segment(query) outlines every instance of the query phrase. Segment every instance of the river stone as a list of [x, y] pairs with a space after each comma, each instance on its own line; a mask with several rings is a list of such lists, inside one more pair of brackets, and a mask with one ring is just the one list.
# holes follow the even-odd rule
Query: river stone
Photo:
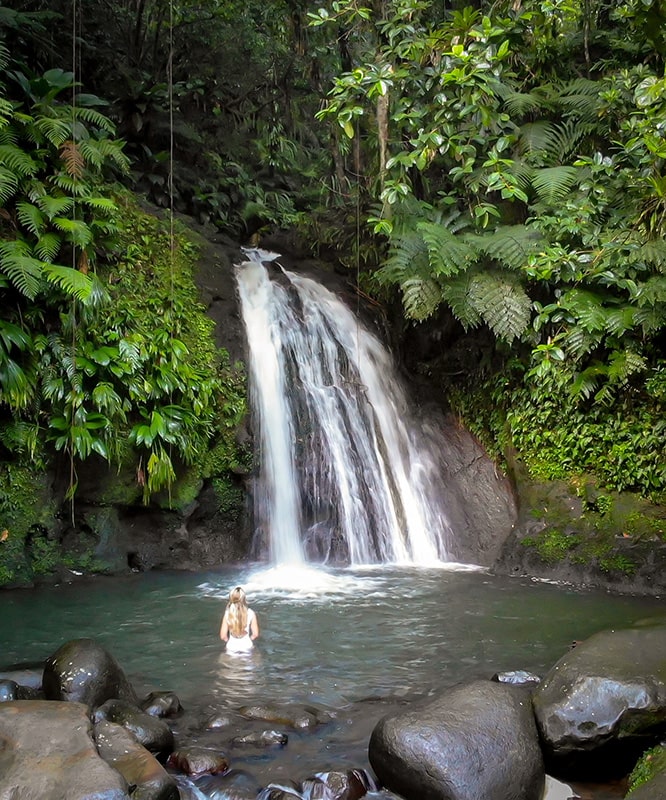
[[64, 700], [85, 703], [92, 711], [109, 699], [118, 698], [137, 704], [137, 697], [123, 670], [113, 656], [102, 646], [91, 639], [84, 638], [68, 641], [46, 660], [42, 681], [44, 695], [47, 700]]
[[107, 721], [119, 724], [129, 731], [139, 743], [152, 753], [167, 755], [172, 751], [174, 744], [173, 734], [168, 724], [161, 719], [149, 715], [133, 705], [124, 701], [115, 699], [107, 701], [93, 713], [93, 722]]
[[86, 706], [80, 703], [37, 700], [0, 703], [0, 799], [5, 800], [90, 800], [129, 800], [128, 787], [123, 777], [100, 757], [91, 736], [92, 729]]
[[490, 681], [478, 681], [458, 686], [419, 706], [384, 717], [375, 726], [369, 742], [369, 761], [381, 783], [407, 800], [540, 800], [545, 781], [544, 767], [529, 695], [525, 690]]
[[368, 791], [377, 789], [374, 782], [365, 770], [355, 769], [344, 771], [333, 771], [318, 773], [313, 777], [303, 781], [301, 789], [304, 796], [312, 799], [319, 798], [323, 800], [359, 800], [366, 795]]
[[226, 773], [229, 769], [229, 762], [227, 756], [221, 752], [202, 747], [186, 747], [171, 753], [167, 761], [167, 766], [190, 776], [196, 776], [208, 774]]
[[[209, 800], [256, 800], [261, 787], [255, 776], [244, 770], [231, 769], [223, 775], [205, 775], [197, 778], [195, 785], [197, 790], [203, 794]], [[196, 799], [202, 798], [199, 793]]]
[[171, 692], [152, 692], [141, 702], [140, 706], [143, 711], [151, 716], [160, 717], [169, 717], [177, 715], [183, 710], [179, 699], [175, 693]]
[[648, 625], [629, 629], [603, 631], [580, 643], [557, 662], [534, 691], [533, 700], [537, 722], [542, 738], [547, 767], [554, 775], [579, 780], [605, 780], [624, 775], [630, 770], [640, 754], [658, 741], [666, 730], [666, 625]]
[[288, 735], [282, 732], [274, 730], [266, 730], [262, 731], [255, 731], [232, 738], [232, 745], [251, 745], [264, 747], [275, 745], [285, 746], [288, 742]]
[[258, 705], [254, 706], [244, 706], [239, 709], [239, 713], [247, 719], [265, 721], [281, 725], [286, 725], [296, 729], [311, 729], [316, 727], [319, 723], [317, 715], [313, 713], [314, 709], [307, 710], [301, 706], [288, 706], [280, 707], [268, 705]]
[[148, 750], [139, 743], [131, 732], [120, 725], [106, 721], [95, 723], [93, 732], [98, 751], [101, 757], [124, 777], [128, 784], [135, 787], [132, 791], [132, 800], [179, 800], [179, 791], [175, 781]]

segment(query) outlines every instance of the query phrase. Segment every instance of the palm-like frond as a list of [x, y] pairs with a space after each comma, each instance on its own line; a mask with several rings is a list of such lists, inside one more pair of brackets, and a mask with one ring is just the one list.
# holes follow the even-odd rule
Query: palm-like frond
[[69, 239], [77, 246], [84, 248], [92, 242], [92, 234], [89, 226], [84, 221], [62, 217], [54, 217], [53, 224], [61, 231], [67, 234]]
[[538, 155], [551, 162], [558, 157], [561, 146], [557, 125], [547, 120], [539, 120], [521, 125], [516, 150], [519, 155], [528, 156]]
[[545, 167], [534, 171], [531, 177], [531, 183], [539, 199], [549, 203], [556, 203], [566, 197], [579, 177], [579, 174], [575, 167], [561, 166]]
[[13, 144], [7, 143], [0, 146], [0, 164], [17, 175], [22, 177], [36, 174], [38, 166], [34, 159], [23, 149]]
[[47, 216], [51, 220], [68, 212], [74, 207], [74, 200], [70, 197], [58, 197], [47, 194], [43, 194], [35, 199], [37, 205]]
[[51, 144], [58, 148], [71, 136], [71, 122], [61, 119], [51, 117], [39, 116], [34, 121], [34, 126], [45, 139]]

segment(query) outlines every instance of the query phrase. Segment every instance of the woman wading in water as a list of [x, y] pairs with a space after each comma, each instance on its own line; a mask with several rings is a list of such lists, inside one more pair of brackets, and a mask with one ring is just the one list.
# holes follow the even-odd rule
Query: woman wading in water
[[231, 653], [244, 653], [253, 650], [253, 642], [259, 635], [259, 628], [256, 613], [247, 606], [245, 591], [240, 586], [231, 590], [220, 628], [220, 639], [226, 643], [226, 652]]

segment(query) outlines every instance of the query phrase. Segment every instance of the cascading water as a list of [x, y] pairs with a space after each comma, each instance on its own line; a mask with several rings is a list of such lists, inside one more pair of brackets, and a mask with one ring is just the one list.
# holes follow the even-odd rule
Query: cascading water
[[279, 255], [250, 249], [236, 271], [250, 354], [250, 386], [252, 407], [259, 423], [260, 471], [255, 488], [255, 524], [274, 564], [300, 564], [307, 559], [368, 564], [380, 562], [426, 564], [446, 561], [450, 530], [438, 488], [437, 444], [422, 436], [410, 418], [408, 403], [389, 354], [376, 337], [366, 331], [342, 300], [316, 281], [272, 265]]

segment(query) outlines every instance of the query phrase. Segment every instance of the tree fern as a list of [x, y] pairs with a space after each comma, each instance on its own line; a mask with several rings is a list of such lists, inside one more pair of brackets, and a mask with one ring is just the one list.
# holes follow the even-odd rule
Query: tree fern
[[425, 221], [417, 223], [417, 230], [421, 235], [427, 247], [430, 269], [434, 275], [449, 276], [466, 269], [474, 260], [477, 254], [473, 247], [461, 236], [457, 236], [441, 224]]
[[497, 337], [508, 342], [520, 337], [529, 326], [531, 313], [532, 301], [512, 274], [483, 272], [473, 276], [470, 286], [469, 298], [479, 314]]
[[440, 285], [434, 278], [426, 278], [415, 276], [402, 281], [400, 285], [403, 297], [403, 304], [406, 316], [412, 320], [423, 321], [433, 314], [442, 302], [442, 290]]
[[381, 285], [401, 283], [406, 279], [416, 274], [427, 278], [430, 273], [430, 265], [428, 248], [421, 234], [415, 230], [407, 230], [402, 233], [392, 237], [390, 246], [389, 255], [383, 266], [374, 275], [374, 279]]
[[489, 258], [502, 264], [512, 270], [520, 270], [524, 268], [528, 261], [530, 254], [541, 248], [544, 243], [543, 237], [535, 230], [522, 225], [502, 226], [486, 234], [471, 237], [477, 250]]
[[442, 293], [444, 298], [454, 315], [461, 323], [466, 330], [476, 327], [481, 323], [482, 318], [476, 306], [471, 302], [472, 277], [468, 272], [449, 279], [442, 288]]

